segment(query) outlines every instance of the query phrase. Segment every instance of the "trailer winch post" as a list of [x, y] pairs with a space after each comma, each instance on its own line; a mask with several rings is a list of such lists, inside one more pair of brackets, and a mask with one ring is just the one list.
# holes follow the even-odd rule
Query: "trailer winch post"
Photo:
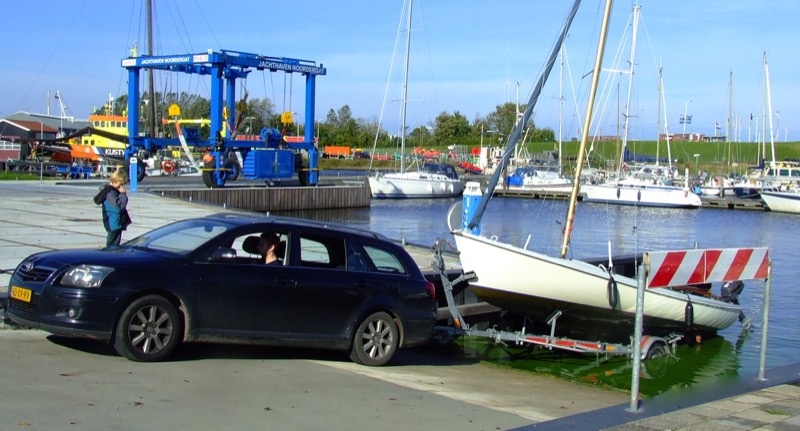
[[629, 411], [634, 413], [638, 411], [639, 391], [640, 376], [642, 357], [643, 308], [644, 308], [644, 293], [646, 281], [646, 263], [642, 262], [639, 266], [638, 271], [635, 322], [633, 349], [633, 361], [631, 383], [631, 397]]
[[770, 255], [768, 262], [767, 271], [767, 278], [765, 283], [765, 287], [763, 303], [762, 326], [758, 375], [758, 381], [765, 381], [766, 356], [767, 348], [768, 325], [769, 319], [769, 310], [771, 290], [772, 272], [772, 260]]

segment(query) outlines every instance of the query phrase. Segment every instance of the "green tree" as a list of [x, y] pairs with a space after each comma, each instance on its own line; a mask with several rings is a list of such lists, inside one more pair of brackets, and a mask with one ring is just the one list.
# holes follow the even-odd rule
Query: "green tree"
[[466, 117], [456, 110], [452, 115], [445, 112], [440, 113], [435, 119], [434, 140], [437, 145], [447, 145], [454, 144], [460, 141], [470, 135], [472, 129]]

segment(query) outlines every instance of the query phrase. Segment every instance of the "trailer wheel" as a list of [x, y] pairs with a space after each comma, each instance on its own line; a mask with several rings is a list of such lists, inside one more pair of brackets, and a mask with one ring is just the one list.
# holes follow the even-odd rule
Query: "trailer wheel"
[[361, 322], [354, 335], [350, 355], [351, 360], [361, 365], [374, 366], [380, 366], [385, 364], [391, 359], [398, 348], [399, 344], [399, 332], [397, 326], [391, 316], [385, 312], [377, 312], [370, 315]]
[[648, 350], [645, 355], [645, 359], [653, 359], [663, 357], [668, 355], [667, 346], [663, 343], [657, 342], [652, 344]]
[[436, 344], [440, 346], [444, 346], [450, 343], [453, 338], [449, 332], [444, 330], [437, 330], [434, 334], [433, 339]]

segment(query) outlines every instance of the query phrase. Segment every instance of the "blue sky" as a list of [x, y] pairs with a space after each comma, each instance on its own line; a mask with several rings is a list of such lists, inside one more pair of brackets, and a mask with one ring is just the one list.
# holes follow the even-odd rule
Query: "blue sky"
[[[687, 112], [693, 119], [685, 131], [713, 135], [716, 122], [725, 134], [733, 85], [733, 114], [741, 120], [739, 140], [755, 140], [756, 121], [764, 125], [765, 95], [763, 52], [768, 57], [774, 134], [780, 140], [800, 141], [797, 125], [800, 119], [798, 57], [800, 2], [789, 0], [759, 2], [642, 0], [631, 106], [630, 139], [653, 139], [658, 128], [658, 62], [662, 66], [667, 119], [671, 133], [684, 131], [678, 117]], [[327, 75], [317, 79], [316, 119], [324, 119], [328, 111], [348, 105], [357, 119], [378, 120], [383, 107], [383, 125], [390, 132], [398, 130], [402, 50], [393, 58], [403, 0], [300, 0], [292, 2], [245, 0], [226, 4], [203, 0], [155, 0], [155, 53], [162, 56], [225, 49], [316, 61], [327, 67]], [[486, 115], [507, 101], [527, 100], [572, 2], [537, 1], [417, 0], [414, 4], [408, 111], [408, 126], [428, 125], [440, 112], [460, 112], [470, 121]], [[82, 119], [111, 96], [127, 93], [126, 74], [119, 64], [136, 41], [145, 50], [144, 0], [109, 1], [89, 0], [61, 1], [28, 0], [9, 5], [4, 23], [5, 42], [0, 46], [0, 118], [21, 111], [45, 113], [49, 91], [51, 114], [60, 112], [54, 93], [59, 90], [70, 114]], [[592, 64], [602, 6], [600, 0], [584, 0], [566, 44], [562, 108], [564, 139], [576, 135], [579, 123], [575, 111], [585, 112], [586, 74]], [[251, 98], [271, 98], [279, 111], [303, 112], [304, 88], [301, 76], [252, 72], [246, 83]], [[612, 78], [598, 108], [600, 134], [614, 134], [617, 126], [617, 98], [623, 111], [628, 87], [627, 75], [605, 72], [600, 85]], [[615, 52], [623, 58], [619, 68], [627, 68], [630, 46], [622, 43], [634, 3], [616, 1], [603, 66], [610, 69]], [[534, 113], [539, 127], [559, 128], [559, 67], [558, 63]], [[208, 83], [188, 75], [171, 74], [156, 78], [159, 91], [186, 91], [208, 96]], [[394, 74], [388, 72], [395, 57]]]

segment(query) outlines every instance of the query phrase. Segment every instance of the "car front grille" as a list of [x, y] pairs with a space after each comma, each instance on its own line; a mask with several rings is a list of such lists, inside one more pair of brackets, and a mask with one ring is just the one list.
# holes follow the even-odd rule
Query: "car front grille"
[[43, 282], [54, 272], [53, 268], [34, 266], [29, 269], [25, 269], [25, 265], [20, 265], [15, 272], [15, 276], [25, 283], [36, 282]]

